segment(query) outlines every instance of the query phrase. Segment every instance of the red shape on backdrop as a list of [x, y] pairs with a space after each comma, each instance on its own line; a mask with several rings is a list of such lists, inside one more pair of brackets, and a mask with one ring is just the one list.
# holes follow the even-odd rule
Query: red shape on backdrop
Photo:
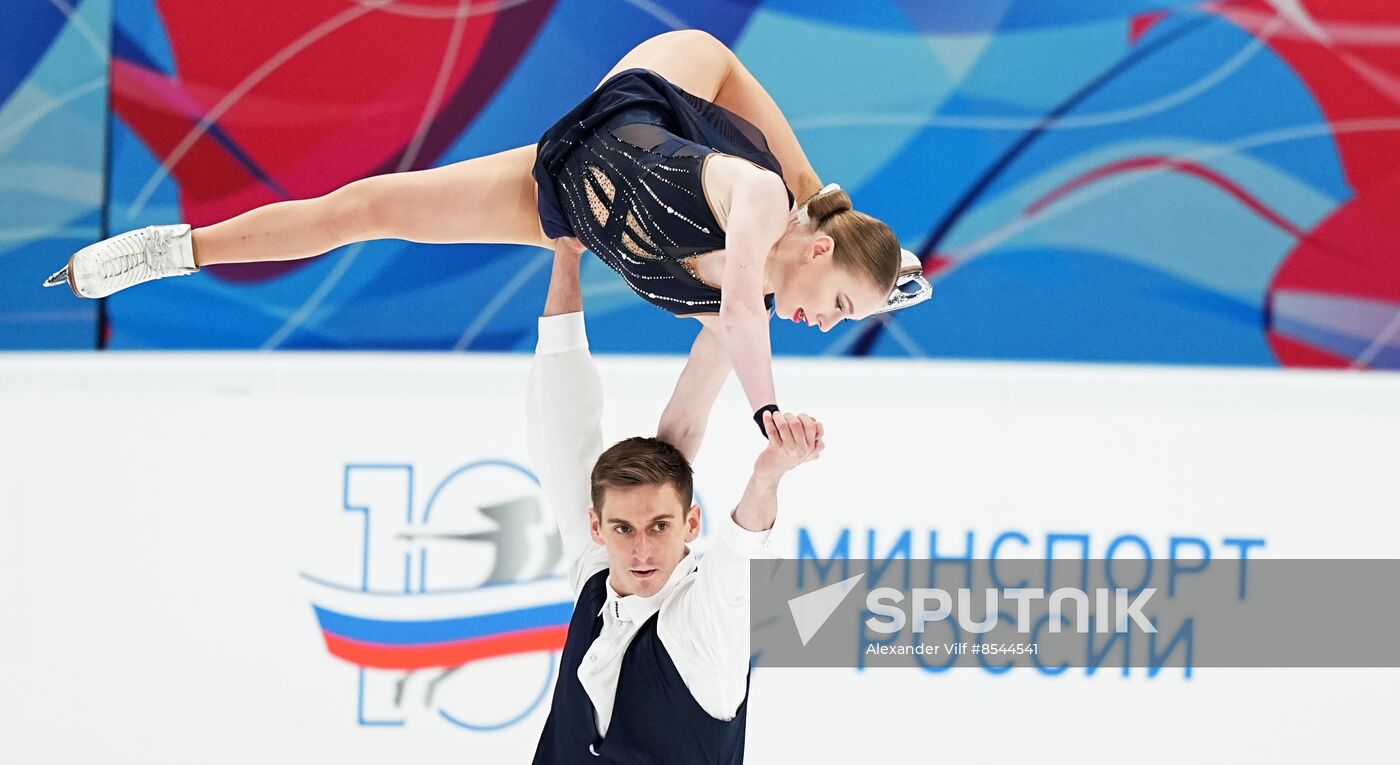
[[1166, 11], [1157, 11], [1134, 16], [1130, 21], [1129, 36], [1129, 43], [1136, 44], [1147, 31], [1169, 15]]
[[413, 670], [437, 667], [454, 667], [473, 661], [529, 652], [562, 650], [565, 640], [568, 625], [557, 625], [516, 631], [509, 633], [446, 643], [415, 645], [383, 645], [356, 640], [322, 631], [328, 650], [333, 655], [355, 665], [368, 668]]
[[[1307, 86], [1327, 120], [1332, 124], [1342, 170], [1355, 194], [1296, 246], [1277, 271], [1269, 288], [1270, 316], [1277, 293], [1293, 291], [1400, 303], [1400, 261], [1392, 255], [1400, 244], [1400, 218], [1395, 212], [1400, 201], [1400, 131], [1375, 121], [1400, 118], [1400, 47], [1376, 37], [1375, 30], [1394, 28], [1398, 14], [1393, 4], [1365, 0], [1306, 0], [1293, 9], [1259, 0], [1215, 3], [1210, 9], [1258, 37], [1267, 25], [1284, 22], [1267, 43]], [[1271, 325], [1266, 334], [1279, 363], [1292, 366], [1341, 367], [1350, 365], [1352, 360], [1279, 334]]]
[[[1392, 168], [1389, 176], [1372, 184], [1350, 200], [1337, 208], [1289, 254], [1275, 274], [1269, 288], [1270, 302], [1279, 291], [1324, 294], [1400, 304], [1400, 234], [1396, 211], [1400, 209], [1400, 168]], [[1276, 356], [1286, 366], [1346, 367], [1351, 360], [1279, 335], [1271, 326], [1267, 335]]]
[[[1375, 29], [1393, 28], [1399, 15], [1393, 3], [1370, 0], [1313, 0], [1299, 4], [1310, 21], [1285, 21], [1284, 27], [1273, 35], [1267, 44], [1292, 68], [1307, 87], [1330, 123], [1400, 116], [1400, 47], [1385, 41], [1373, 42]], [[1400, 142], [1397, 130], [1349, 130], [1343, 125], [1335, 134], [1345, 175], [1353, 188], [1361, 190], [1389, 174], [1400, 162]], [[1256, 36], [1282, 14], [1265, 0], [1244, 0], [1240, 2], [1218, 3], [1211, 9]]]
[[[304, 0], [276, 5], [276, 12], [228, 3], [215, 15], [199, 4], [163, 0], [158, 5], [172, 47], [174, 78], [130, 62], [113, 61], [112, 107], [159, 159], [167, 158], [214, 107], [230, 98], [236, 99], [173, 165], [184, 221], [205, 226], [273, 201], [319, 196], [356, 179], [395, 170], [430, 167], [477, 116], [531, 44], [554, 4], [548, 0], [503, 7], [482, 4], [466, 21], [437, 107], [416, 147], [415, 140], [453, 32], [453, 12], [467, 5], [458, 0], [415, 0], [412, 10], [376, 9], [342, 0]], [[264, 280], [306, 266], [306, 260], [214, 267], [218, 276], [239, 281]]]
[[1349, 359], [1292, 339], [1270, 330], [1268, 336], [1271, 347], [1281, 363], [1290, 366], [1324, 368], [1346, 368], [1351, 364]]
[[1201, 163], [1160, 155], [1147, 155], [1136, 157], [1128, 157], [1091, 169], [1065, 182], [1033, 201], [1026, 207], [1024, 214], [1028, 217], [1036, 215], [1050, 205], [1077, 190], [1109, 177], [1130, 172], [1164, 169], [1171, 172], [1193, 176], [1220, 189], [1262, 218], [1282, 230], [1299, 238], [1306, 236], [1304, 231], [1275, 211], [1254, 195], [1225, 175]]

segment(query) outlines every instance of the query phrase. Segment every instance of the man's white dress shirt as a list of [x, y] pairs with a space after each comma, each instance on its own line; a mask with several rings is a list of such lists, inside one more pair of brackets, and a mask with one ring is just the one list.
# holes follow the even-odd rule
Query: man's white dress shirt
[[[649, 597], [618, 595], [608, 579], [602, 630], [588, 650], [577, 674], [594, 707], [599, 735], [607, 735], [623, 656], [638, 629], [658, 610], [657, 633], [693, 697], [706, 712], [720, 721], [733, 719], [745, 695], [750, 656], [749, 623], [749, 558], [771, 556], [764, 547], [770, 531], [753, 532], [742, 528], [727, 513], [713, 545], [697, 566], [696, 555], [688, 550], [659, 592]], [[601, 426], [602, 396], [599, 374], [589, 351], [582, 312], [539, 318], [539, 337], [528, 385], [527, 443], [544, 491], [553, 508], [562, 537], [564, 556], [575, 602], [585, 582], [597, 571], [608, 568], [607, 548], [592, 541], [589, 519], [591, 470], [603, 449]]]

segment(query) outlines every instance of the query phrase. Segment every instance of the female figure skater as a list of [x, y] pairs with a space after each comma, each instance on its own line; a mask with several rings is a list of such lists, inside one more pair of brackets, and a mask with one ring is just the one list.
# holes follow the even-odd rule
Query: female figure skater
[[507, 243], [557, 249], [591, 249], [648, 303], [703, 324], [657, 432], [693, 460], [713, 402], [732, 368], [738, 376], [761, 431], [764, 411], [778, 411], [771, 371], [768, 312], [827, 331], [840, 322], [919, 302], [932, 293], [913, 254], [903, 250], [888, 225], [852, 209], [851, 200], [835, 183], [823, 188], [777, 105], [731, 51], [707, 32], [687, 30], [654, 36], [627, 53], [592, 94], [531, 145], [431, 169], [363, 178], [318, 198], [269, 204], [212, 226], [164, 225], [128, 232], [84, 248], [44, 285], [68, 284], [79, 297], [100, 298], [142, 281], [196, 272], [202, 265], [308, 258], [356, 241], [388, 237], [426, 243]]

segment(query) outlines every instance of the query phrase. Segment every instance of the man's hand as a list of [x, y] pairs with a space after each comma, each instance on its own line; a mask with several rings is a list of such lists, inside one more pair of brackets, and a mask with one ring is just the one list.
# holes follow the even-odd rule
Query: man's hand
[[551, 316], [582, 311], [582, 299], [579, 281], [579, 274], [583, 244], [576, 237], [561, 237], [553, 240], [554, 257], [543, 316]]
[[805, 414], [799, 414], [764, 412], [764, 422], [769, 438], [768, 445], [756, 460], [753, 472], [733, 516], [734, 521], [741, 527], [750, 531], [762, 531], [772, 528], [777, 512], [777, 492], [779, 481], [785, 473], [800, 464], [817, 459], [824, 448], [823, 428], [820, 422]]
[[585, 248], [579, 239], [575, 237], [562, 237], [552, 240], [556, 255], [562, 255], [571, 256], [576, 258], [581, 256]]
[[765, 429], [769, 437], [768, 445], [757, 459], [754, 468], [754, 476], [776, 479], [800, 464], [817, 459], [824, 448], [823, 425], [810, 415], [781, 412], [764, 412]]

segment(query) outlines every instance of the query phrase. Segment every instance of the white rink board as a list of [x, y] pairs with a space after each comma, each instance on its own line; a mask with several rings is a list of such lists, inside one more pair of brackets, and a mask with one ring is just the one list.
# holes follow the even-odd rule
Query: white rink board
[[[412, 674], [394, 704], [396, 671], [361, 670], [331, 654], [311, 604], [350, 610], [370, 601], [383, 618], [424, 618], [456, 607], [493, 609], [516, 598], [565, 598], [564, 589], [478, 591], [494, 559], [487, 542], [405, 541], [404, 530], [473, 533], [494, 529], [476, 508], [530, 491], [523, 433], [526, 356], [383, 354], [11, 354], [0, 366], [0, 762], [528, 762], [547, 710], [554, 656], [537, 652], [475, 662], [441, 681], [427, 701], [431, 670]], [[1224, 538], [1263, 539], [1249, 557], [1399, 558], [1400, 376], [1287, 371], [783, 359], [776, 366], [783, 406], [823, 418], [829, 445], [821, 460], [792, 474], [784, 484], [774, 546], [795, 555], [802, 532], [825, 554], [847, 530], [852, 557], [883, 556], [908, 531], [916, 558], [929, 555], [929, 532], [939, 532], [939, 554], [958, 555], [969, 531], [979, 558], [1003, 532], [1021, 533], [1001, 554], [1042, 558], [1050, 534], [1088, 534], [1092, 558], [1123, 533], [1138, 535], [1162, 558], [1172, 536], [1204, 539], [1218, 558], [1232, 554]], [[1162, 670], [1108, 668], [1053, 677], [1019, 671], [1000, 677], [970, 666], [946, 672], [762, 669], [752, 675], [747, 762], [868, 762], [883, 756], [952, 762], [1352, 761], [1393, 758], [1400, 675], [1396, 670]], [[733, 506], [761, 444], [733, 380], [718, 404], [697, 469], [697, 489], [708, 510]], [[652, 432], [682, 358], [602, 358], [608, 440]], [[404, 589], [451, 590], [437, 598], [401, 596]]]

